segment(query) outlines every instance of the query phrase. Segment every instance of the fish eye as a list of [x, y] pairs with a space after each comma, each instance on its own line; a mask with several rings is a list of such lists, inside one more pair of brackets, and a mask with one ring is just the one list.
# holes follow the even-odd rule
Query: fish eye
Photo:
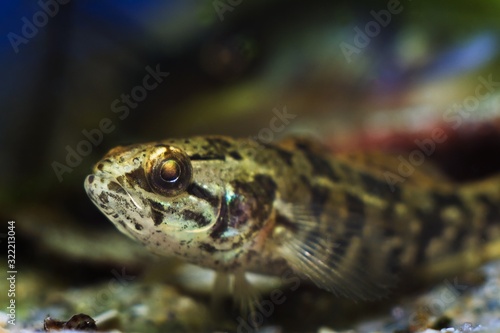
[[168, 159], [163, 161], [161, 166], [160, 169], [160, 177], [166, 182], [170, 182], [170, 183], [174, 182], [178, 180], [181, 174], [181, 170], [179, 164], [173, 159]]
[[145, 168], [148, 183], [155, 193], [166, 196], [175, 196], [185, 191], [192, 181], [192, 167], [189, 157], [178, 148], [167, 146], [159, 146], [150, 154], [148, 160], [146, 161]]

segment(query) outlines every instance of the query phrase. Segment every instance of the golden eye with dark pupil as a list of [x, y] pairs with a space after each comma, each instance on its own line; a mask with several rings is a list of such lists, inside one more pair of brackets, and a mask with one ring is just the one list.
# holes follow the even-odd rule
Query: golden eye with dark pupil
[[172, 146], [162, 145], [157, 145], [148, 155], [144, 165], [144, 170], [146, 174], [147, 181], [152, 190], [158, 194], [171, 197], [176, 196], [184, 192], [191, 183], [193, 174], [190, 158], [181, 150]]
[[179, 164], [174, 160], [170, 159], [171, 160], [165, 160], [162, 164], [160, 171], [160, 176], [164, 181], [172, 183], [179, 179], [180, 175], [181, 177], [181, 172]]

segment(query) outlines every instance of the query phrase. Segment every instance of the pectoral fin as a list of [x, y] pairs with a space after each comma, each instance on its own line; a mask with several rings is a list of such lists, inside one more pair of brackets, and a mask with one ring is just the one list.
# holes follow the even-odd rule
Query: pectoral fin
[[304, 275], [321, 288], [340, 295], [357, 300], [370, 300], [380, 298], [386, 295], [397, 281], [393, 271], [387, 269], [387, 261], [395, 258], [387, 258], [387, 250], [382, 243], [383, 229], [376, 226], [371, 225], [371, 235], [366, 235], [365, 217], [355, 211], [345, 212], [345, 210], [333, 208], [323, 212], [323, 216], [327, 216], [327, 220], [322, 220], [320, 224], [312, 209], [301, 207], [292, 207], [294, 232], [285, 232], [278, 238], [278, 251], [296, 273]]

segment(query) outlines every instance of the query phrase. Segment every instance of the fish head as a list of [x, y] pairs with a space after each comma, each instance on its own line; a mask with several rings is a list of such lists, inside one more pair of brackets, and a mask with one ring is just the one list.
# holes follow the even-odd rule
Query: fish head
[[182, 257], [193, 263], [207, 265], [207, 261], [213, 260], [214, 252], [220, 253], [223, 258], [229, 258], [228, 252], [238, 250], [242, 240], [251, 228], [247, 225], [230, 216], [228, 208], [228, 198], [232, 192], [226, 186], [236, 175], [228, 166], [235, 163], [227, 163], [225, 154], [217, 147], [203, 139], [192, 138], [188, 140], [182, 139], [112, 148], [94, 167], [93, 173], [87, 176], [84, 185], [88, 195], [101, 212], [105, 214], [120, 231], [141, 243], [153, 252], [162, 255]]

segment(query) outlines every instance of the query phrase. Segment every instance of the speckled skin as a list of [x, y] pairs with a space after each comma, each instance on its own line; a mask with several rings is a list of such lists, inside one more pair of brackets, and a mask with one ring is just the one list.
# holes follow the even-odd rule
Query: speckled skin
[[[180, 257], [190, 262], [222, 272], [231, 273], [248, 271], [278, 275], [290, 268], [313, 281], [321, 288], [350, 297], [361, 299], [378, 297], [392, 285], [396, 274], [418, 268], [427, 275], [437, 275], [478, 264], [500, 254], [495, 240], [500, 238], [500, 188], [498, 179], [459, 187], [446, 181], [424, 165], [416, 168], [412, 175], [391, 185], [387, 181], [387, 174], [398, 174], [399, 160], [379, 154], [334, 155], [303, 139], [290, 139], [275, 145], [263, 144], [252, 140], [221, 137], [194, 137], [114, 148], [100, 161], [85, 182], [88, 195], [104, 214], [123, 232], [157, 254]], [[151, 176], [159, 162], [172, 156], [178, 159], [185, 169], [175, 183], [173, 193], [164, 191]]]

